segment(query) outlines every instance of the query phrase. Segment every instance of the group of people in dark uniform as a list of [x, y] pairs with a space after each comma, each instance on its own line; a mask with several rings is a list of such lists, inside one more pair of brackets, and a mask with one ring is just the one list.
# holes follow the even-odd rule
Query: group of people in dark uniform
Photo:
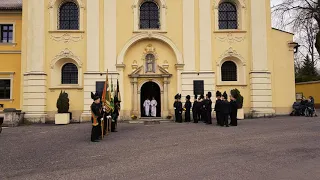
[[[185, 122], [191, 122], [190, 112], [192, 111], [193, 119], [193, 123], [197, 123], [201, 121], [207, 124], [212, 124], [212, 102], [211, 98], [212, 96], [211, 92], [208, 92], [205, 97], [201, 94], [199, 98], [195, 95], [193, 105], [190, 100], [190, 95], [187, 95], [185, 103], [183, 107], [181, 100], [181, 94], [175, 95], [174, 109], [175, 111], [175, 121], [182, 124], [182, 116], [183, 110], [185, 113]], [[237, 113], [238, 107], [235, 95], [230, 95], [230, 101], [228, 101], [228, 96], [225, 91], [222, 96], [221, 92], [217, 91], [216, 94], [216, 101], [215, 105], [214, 110], [216, 114], [217, 125], [229, 127], [228, 125], [237, 126]], [[228, 123], [229, 116], [232, 122]]]
[[[91, 135], [91, 141], [94, 142], [100, 142], [98, 141], [102, 139], [102, 134], [105, 135], [110, 131], [113, 132], [117, 132], [117, 120], [119, 115], [120, 107], [120, 102], [116, 96], [114, 98], [114, 107], [113, 111], [107, 111], [106, 107], [102, 104], [100, 96], [96, 93], [96, 94], [91, 93], [91, 97], [94, 101], [90, 107], [91, 111], [92, 130]], [[110, 120], [111, 122], [111, 127], [109, 127], [108, 121]]]

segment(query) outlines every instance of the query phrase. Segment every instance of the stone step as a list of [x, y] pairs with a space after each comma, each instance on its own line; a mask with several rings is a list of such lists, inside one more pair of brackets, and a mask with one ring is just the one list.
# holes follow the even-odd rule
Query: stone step
[[120, 121], [124, 123], [135, 124], [140, 124], [149, 125], [153, 124], [168, 123], [175, 122], [172, 120], [163, 119], [159, 118], [160, 119], [142, 119], [132, 120], [128, 120]]

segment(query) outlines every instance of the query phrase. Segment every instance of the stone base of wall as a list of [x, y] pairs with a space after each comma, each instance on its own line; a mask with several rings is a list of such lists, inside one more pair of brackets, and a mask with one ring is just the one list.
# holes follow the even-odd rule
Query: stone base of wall
[[24, 123], [24, 113], [21, 112], [21, 110], [12, 110], [6, 111], [6, 108], [4, 111], [4, 115], [3, 122], [2, 126], [13, 127], [19, 126], [19, 125]]

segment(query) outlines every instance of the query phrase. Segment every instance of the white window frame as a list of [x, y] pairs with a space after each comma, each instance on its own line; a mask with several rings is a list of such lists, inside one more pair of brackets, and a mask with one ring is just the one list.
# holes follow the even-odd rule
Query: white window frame
[[166, 33], [166, 14], [167, 8], [165, 0], [155, 0], [156, 3], [159, 7], [160, 15], [159, 19], [160, 25], [160, 29], [140, 29], [140, 7], [144, 0], [134, 0], [134, 4], [132, 6], [134, 17], [134, 24], [133, 22], [134, 28], [133, 26], [134, 32], [150, 32], [148, 31], [155, 32], [161, 32]]
[[0, 80], [10, 80], [10, 98], [8, 99], [0, 99], [0, 101], [12, 101], [13, 99], [13, 74], [15, 73], [6, 73], [0, 72], [0, 74], [10, 74], [10, 77], [0, 77]]
[[83, 1], [84, 0], [73, 0], [74, 3], [77, 4], [77, 5], [79, 9], [79, 29], [77, 30], [59, 30], [58, 26], [59, 22], [59, 12], [61, 4], [62, 4], [67, 1], [61, 0], [51, 0], [48, 7], [49, 11], [50, 25], [50, 31], [48, 32], [63, 32], [61, 33], [68, 32], [77, 32], [82, 33], [84, 30], [84, 13], [85, 7]]
[[1, 30], [1, 26], [4, 25], [12, 25], [13, 27], [13, 33], [12, 42], [0, 42], [0, 45], [9, 45], [16, 44], [15, 33], [16, 33], [16, 29], [15, 26], [16, 28], [16, 23], [14, 22], [0, 22], [0, 40], [1, 38], [2, 33]]
[[[246, 5], [244, 2], [244, 0], [214, 0], [214, 5], [213, 5], [215, 24], [214, 31], [217, 32], [237, 32], [246, 31], [246, 17], [245, 15]], [[232, 3], [236, 6], [238, 18], [238, 28], [236, 29], [219, 29], [219, 4], [226, 2]]]

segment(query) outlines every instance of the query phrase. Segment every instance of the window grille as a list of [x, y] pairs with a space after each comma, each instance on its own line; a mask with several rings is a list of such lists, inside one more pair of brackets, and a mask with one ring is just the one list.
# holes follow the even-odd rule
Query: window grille
[[219, 6], [219, 29], [238, 29], [238, 20], [237, 9], [235, 5], [229, 2], [224, 2], [226, 3], [221, 3]]
[[78, 30], [79, 28], [79, 9], [77, 5], [75, 3], [71, 2], [66, 2], [60, 6], [59, 13], [59, 29], [62, 30]]
[[151, 1], [145, 1], [140, 7], [140, 29], [159, 29], [160, 27], [160, 19], [159, 21], [160, 13], [159, 8], [157, 4], [155, 2]]
[[222, 81], [237, 81], [237, 67], [235, 63], [231, 61], [227, 61], [223, 63], [221, 67]]
[[62, 68], [61, 84], [78, 84], [78, 70], [77, 66], [72, 63], [69, 63], [65, 64]]

